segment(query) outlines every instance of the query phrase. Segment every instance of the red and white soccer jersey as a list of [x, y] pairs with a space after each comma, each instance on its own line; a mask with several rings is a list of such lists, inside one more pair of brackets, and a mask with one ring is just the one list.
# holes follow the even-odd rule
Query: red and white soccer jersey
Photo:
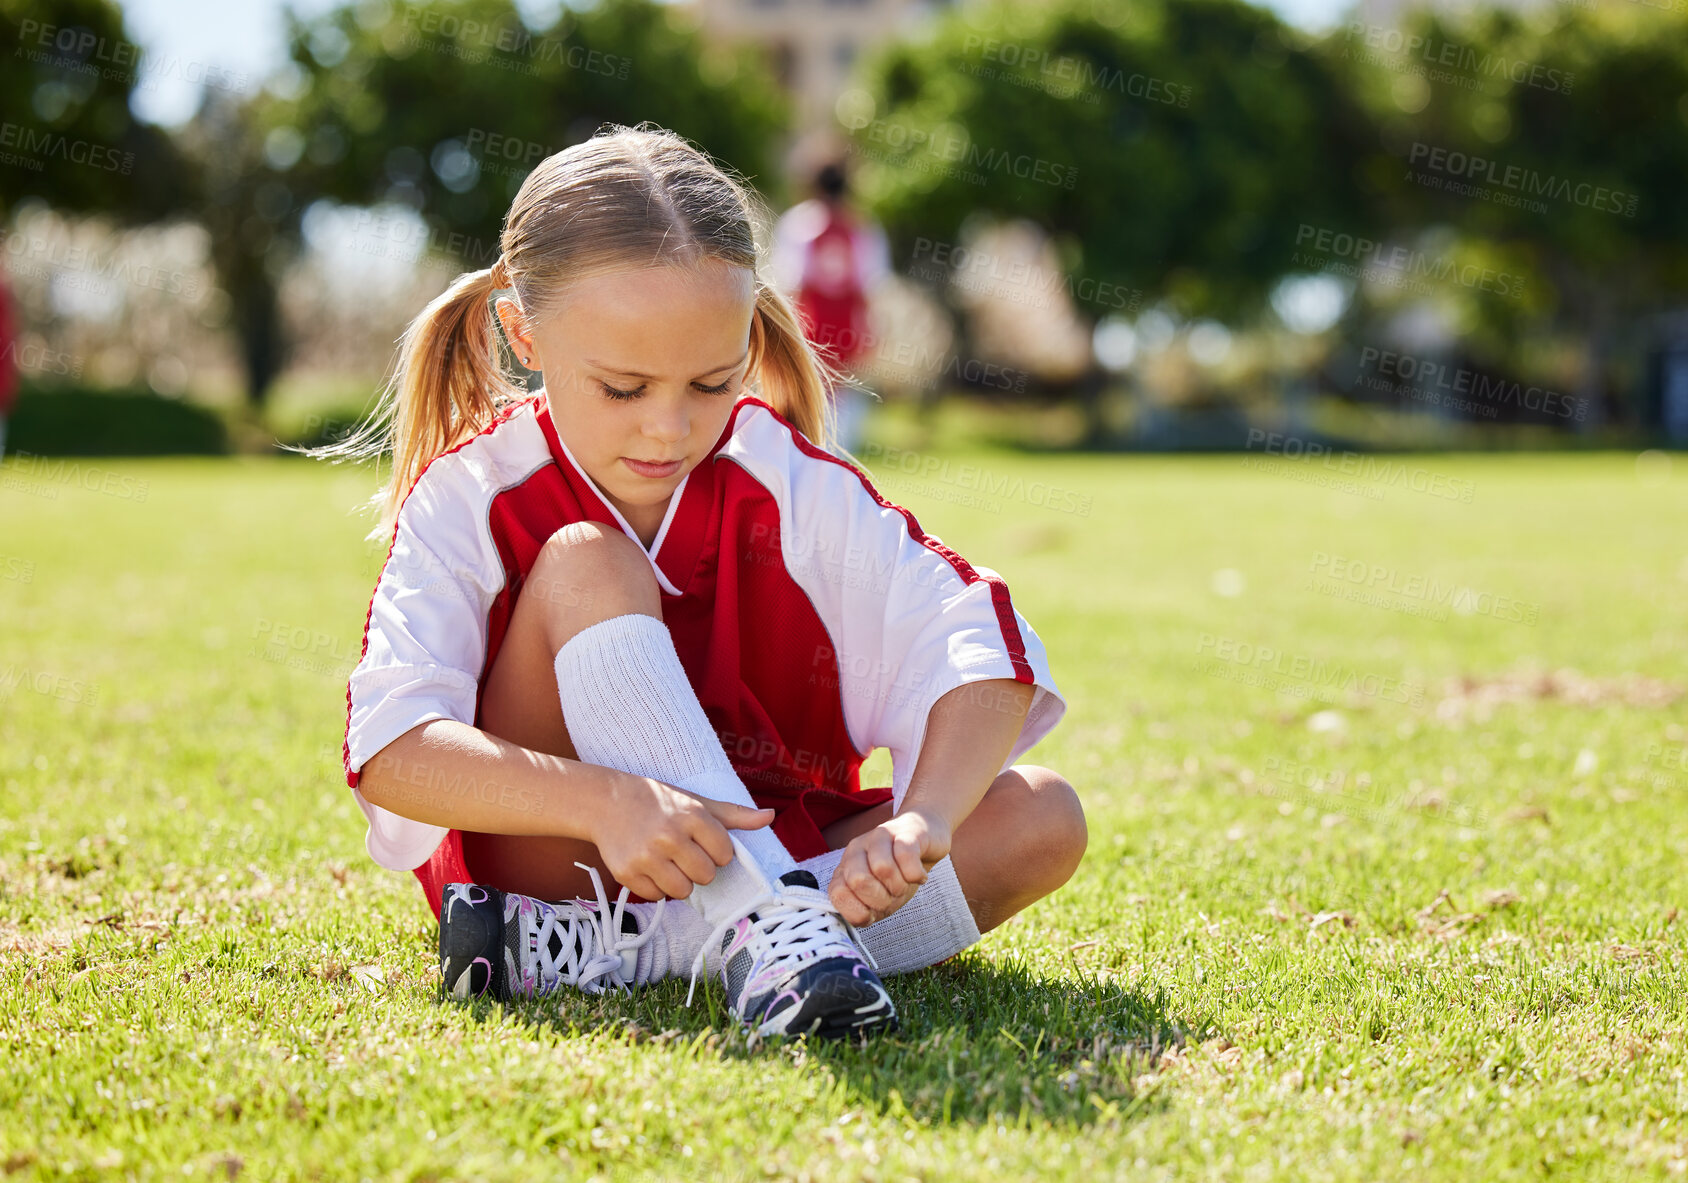
[[[971, 565], [921, 528], [911, 513], [885, 500], [863, 474], [815, 446], [763, 401], [742, 397], [708, 457], [681, 480], [648, 553], [662, 596], [662, 611], [683, 666], [733, 765], [758, 803], [779, 811], [773, 829], [799, 860], [824, 852], [823, 826], [886, 797], [860, 785], [859, 767], [871, 750], [889, 748], [893, 765], [892, 799], [900, 804], [917, 761], [930, 708], [943, 693], [972, 680], [1007, 678], [1034, 685], [1033, 701], [1003, 771], [1050, 731], [1065, 712], [1038, 635], [1012, 605], [1006, 584], [993, 570]], [[543, 392], [506, 408], [486, 430], [428, 465], [404, 501], [369, 610], [362, 657], [349, 678], [344, 760], [348, 783], [368, 820], [367, 849], [378, 864], [401, 871], [425, 864], [449, 831], [375, 806], [357, 791], [361, 768], [390, 742], [427, 720], [450, 719], [479, 726], [479, 699], [527, 575], [545, 541], [567, 523], [591, 519], [637, 535], [559, 439]]]

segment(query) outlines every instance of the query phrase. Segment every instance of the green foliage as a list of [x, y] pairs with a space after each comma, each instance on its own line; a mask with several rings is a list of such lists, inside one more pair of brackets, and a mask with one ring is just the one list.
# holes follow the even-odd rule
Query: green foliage
[[[1665, 8], [1595, 9], [1565, 4], [1527, 20], [1507, 10], [1478, 10], [1463, 18], [1422, 9], [1408, 15], [1397, 30], [1417, 47], [1394, 55], [1365, 45], [1364, 34], [1352, 29], [1332, 35], [1324, 51], [1356, 105], [1366, 107], [1379, 129], [1367, 169], [1379, 207], [1374, 223], [1407, 227], [1446, 223], [1485, 240], [1530, 242], [1536, 250], [1588, 273], [1632, 266], [1643, 290], [1665, 277], [1680, 289], [1688, 275], [1688, 206], [1674, 197], [1688, 184], [1688, 17]], [[1501, 200], [1482, 199], [1411, 179], [1418, 170], [1492, 189]], [[1464, 170], [1426, 166], [1429, 150], [1463, 154], [1470, 162]]]
[[[1680, 305], [1688, 284], [1688, 78], [1688, 14], [1669, 5], [1560, 5], [1529, 11], [1416, 7], [1388, 26], [1356, 19], [1317, 42], [1289, 30], [1267, 11], [1231, 0], [997, 2], [953, 10], [929, 40], [889, 46], [839, 108], [852, 133], [862, 191], [908, 254], [917, 238], [959, 243], [976, 219], [1027, 218], [1053, 232], [1067, 277], [1137, 292], [1185, 317], [1210, 316], [1249, 326], [1281, 277], [1318, 270], [1344, 277], [1366, 274], [1343, 331], [1368, 343], [1391, 339], [1390, 318], [1412, 300], [1453, 335], [1458, 363], [1574, 391], [1597, 411], [1638, 390], [1652, 316]], [[1364, 247], [1304, 254], [1308, 234]], [[1449, 282], [1446, 274], [1492, 278]]]
[[[287, 9], [293, 70], [246, 103], [215, 95], [178, 139], [187, 158], [184, 204], [210, 228], [219, 277], [230, 294], [252, 401], [260, 404], [291, 354], [280, 325], [277, 287], [300, 247], [304, 214], [322, 198], [365, 207], [394, 201], [420, 212], [428, 227], [425, 248], [455, 258], [465, 270], [485, 267], [496, 258], [501, 223], [525, 174], [542, 159], [589, 135], [602, 120], [635, 123], [648, 117], [700, 140], [724, 161], [754, 175], [766, 170], [771, 140], [783, 127], [784, 105], [749, 53], [707, 53], [677, 10], [645, 0], [607, 0], [584, 12], [566, 7], [553, 29], [529, 30], [511, 0], [467, 0], [452, 4], [343, 5], [305, 21]], [[374, 235], [359, 248], [412, 259], [424, 244]]]
[[1271, 12], [1236, 1], [1032, 4], [998, 2], [948, 15], [931, 41], [893, 46], [873, 64], [867, 82], [872, 99], [848, 108], [864, 194], [898, 237], [924, 236], [955, 241], [973, 214], [1029, 218], [1055, 233], [1069, 270], [1168, 298], [1184, 312], [1237, 317], [1258, 306], [1273, 281], [1289, 269], [1300, 223], [1351, 224], [1360, 217], [1358, 188], [1344, 163], [1365, 134], [1330, 72]]
[[757, 178], [768, 172], [773, 141], [785, 129], [785, 103], [751, 52], [706, 51], [682, 11], [646, 0], [614, 0], [582, 10], [564, 7], [556, 25], [539, 31], [523, 25], [511, 0], [466, 0], [449, 6], [400, 3], [379, 23], [350, 5], [304, 24], [292, 17], [292, 56], [305, 80], [301, 97], [266, 110], [264, 122], [300, 136], [300, 158], [281, 171], [283, 182], [300, 192], [360, 205], [395, 200], [421, 212], [441, 249], [461, 258], [466, 269], [487, 266], [495, 259], [501, 222], [527, 173], [542, 160], [589, 136], [603, 122], [634, 124], [648, 119], [691, 138], [728, 165]]
[[1630, 396], [1639, 382], [1638, 361], [1649, 346], [1646, 317], [1678, 306], [1688, 291], [1688, 204], [1678, 198], [1688, 184], [1688, 14], [1668, 6], [1563, 4], [1528, 15], [1482, 8], [1465, 15], [1418, 9], [1390, 28], [1356, 23], [1332, 35], [1320, 50], [1353, 106], [1376, 124], [1376, 134], [1357, 163], [1368, 191], [1365, 236], [1437, 253], [1519, 277], [1513, 292], [1450, 287], [1438, 293], [1475, 365], [1573, 386], [1599, 405], [1607, 395]]
[[0, 0], [0, 111], [5, 113], [6, 138], [0, 149], [0, 217], [25, 198], [38, 198], [64, 210], [111, 215], [125, 222], [150, 222], [175, 208], [177, 196], [170, 187], [174, 154], [164, 132], [133, 120], [127, 104], [143, 58], [141, 47], [125, 36], [122, 12], [115, 0]]

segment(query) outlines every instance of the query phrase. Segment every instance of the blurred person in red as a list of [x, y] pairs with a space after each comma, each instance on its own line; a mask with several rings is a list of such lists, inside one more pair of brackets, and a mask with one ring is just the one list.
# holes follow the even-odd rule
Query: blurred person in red
[[[876, 343], [868, 323], [872, 291], [891, 271], [888, 243], [881, 226], [851, 206], [843, 163], [830, 161], [818, 169], [813, 181], [814, 196], [790, 208], [775, 224], [771, 270], [774, 283], [793, 298], [810, 343], [834, 365], [847, 373], [873, 350]], [[859, 446], [869, 401], [874, 395], [848, 382], [831, 390], [840, 448], [851, 453]]]

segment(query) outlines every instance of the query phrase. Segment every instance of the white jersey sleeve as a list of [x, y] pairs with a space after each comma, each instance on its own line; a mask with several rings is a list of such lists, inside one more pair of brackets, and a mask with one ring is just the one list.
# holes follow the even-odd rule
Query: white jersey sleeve
[[945, 692], [983, 679], [1012, 679], [1035, 687], [1029, 711], [1000, 772], [1005, 771], [1057, 724], [1066, 707], [1051, 674], [1041, 638], [1012, 604], [1006, 584], [994, 570], [970, 564], [919, 527], [913, 514], [884, 500], [861, 473], [816, 448], [766, 408], [746, 408], [752, 416], [722, 455], [739, 463], [772, 492], [781, 510], [781, 555], [787, 570], [810, 600], [833, 642], [833, 652], [815, 655], [816, 663], [836, 663], [846, 726], [860, 753], [884, 746], [892, 754], [894, 798], [899, 809], [916, 767], [931, 707]]
[[[486, 653], [489, 609], [506, 582], [503, 563], [492, 540], [486, 515], [492, 496], [514, 479], [506, 469], [550, 462], [522, 428], [532, 413], [524, 410], [515, 420], [430, 463], [403, 503], [391, 547], [370, 603], [362, 657], [349, 678], [345, 763], [349, 784], [369, 824], [365, 847], [377, 862], [392, 869], [409, 870], [427, 861], [449, 829], [404, 817], [369, 802], [356, 787], [364, 765], [394, 740], [425, 721], [448, 719], [473, 725]], [[426, 779], [419, 770], [393, 769], [393, 774], [425, 789]]]

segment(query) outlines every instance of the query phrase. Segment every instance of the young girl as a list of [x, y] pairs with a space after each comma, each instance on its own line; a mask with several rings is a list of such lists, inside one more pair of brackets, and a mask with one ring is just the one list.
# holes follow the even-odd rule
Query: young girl
[[[535, 168], [508, 212], [495, 265], [462, 276], [407, 329], [381, 427], [327, 451], [345, 456], [392, 448], [393, 476], [380, 499], [392, 544], [370, 603], [361, 660], [349, 678], [344, 763], [377, 863], [415, 873], [441, 924], [442, 988], [453, 995], [532, 996], [559, 988], [631, 987], [704, 965], [721, 975], [735, 1016], [759, 1034], [874, 1032], [896, 1022], [878, 977], [942, 961], [1068, 879], [1086, 846], [1085, 820], [1072, 787], [1050, 769], [1013, 763], [1065, 713], [1040, 641], [992, 570], [972, 566], [881, 495], [861, 471], [832, 454], [825, 392], [836, 376], [805, 341], [791, 305], [759, 276], [753, 192], [671, 131], [611, 126]], [[858, 767], [875, 747], [891, 749], [893, 785], [863, 789]], [[495, 311], [510, 351], [544, 383], [532, 396], [507, 371], [491, 320]], [[603, 881], [623, 891], [612, 910]]]

